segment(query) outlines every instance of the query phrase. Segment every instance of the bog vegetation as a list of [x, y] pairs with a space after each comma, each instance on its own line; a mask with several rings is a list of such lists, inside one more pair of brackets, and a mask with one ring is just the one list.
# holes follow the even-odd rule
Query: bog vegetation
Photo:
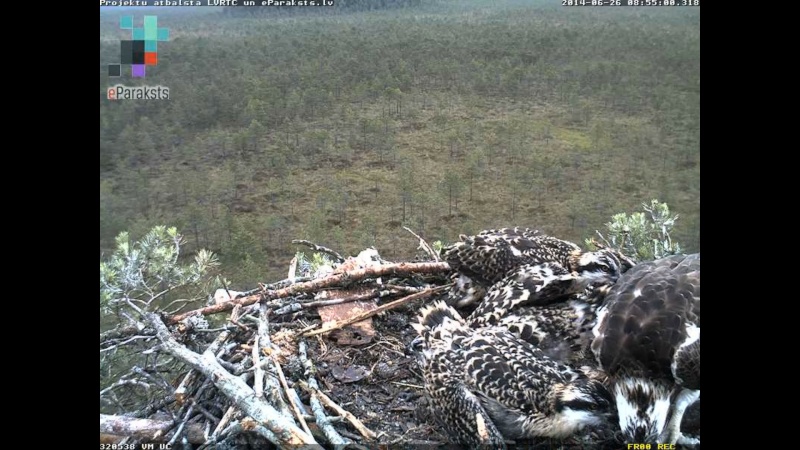
[[[117, 235], [125, 230], [138, 239], [156, 225], [169, 223], [185, 233], [184, 254], [199, 257], [201, 247], [213, 251], [233, 286], [251, 288], [259, 281], [282, 278], [296, 248], [290, 240], [305, 238], [351, 255], [373, 244], [387, 260], [412, 259], [417, 241], [401, 228], [408, 226], [429, 241], [453, 242], [459, 234], [508, 225], [532, 226], [577, 243], [601, 229], [614, 213], [639, 210], [642, 203], [656, 197], [682, 215], [671, 235], [688, 252], [699, 250], [699, 95], [699, 8], [566, 8], [552, 1], [471, 1], [382, 2], [372, 9], [354, 1], [347, 7], [302, 12], [289, 10], [243, 17], [206, 7], [198, 14], [164, 14], [159, 24], [170, 28], [170, 41], [159, 45], [159, 66], [148, 72], [145, 83], [169, 86], [169, 102], [106, 101], [105, 65], [119, 60], [119, 14], [101, 13], [100, 61], [100, 251], [105, 258], [115, 252]], [[669, 242], [651, 250], [661, 253]]]

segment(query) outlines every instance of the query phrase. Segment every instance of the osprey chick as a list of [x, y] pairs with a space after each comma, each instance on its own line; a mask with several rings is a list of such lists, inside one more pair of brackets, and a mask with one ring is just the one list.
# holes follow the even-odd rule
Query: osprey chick
[[587, 427], [606, 424], [613, 415], [613, 399], [600, 380], [547, 358], [538, 348], [513, 336], [506, 328], [498, 327], [470, 328], [455, 309], [440, 301], [420, 311], [419, 323], [412, 324], [420, 335], [412, 344], [417, 354], [423, 373], [426, 391], [433, 414], [453, 440], [462, 445], [505, 448], [505, 439], [522, 439], [540, 437], [567, 437]]
[[463, 307], [481, 300], [489, 287], [507, 277], [524, 265], [537, 265], [547, 263], [559, 265], [568, 273], [574, 273], [588, 284], [597, 286], [614, 283], [621, 274], [634, 265], [634, 261], [613, 249], [603, 249], [593, 252], [584, 252], [577, 244], [545, 235], [536, 230], [525, 228], [503, 228], [483, 231], [474, 236], [461, 236], [461, 241], [442, 250], [443, 257], [450, 265], [458, 277], [450, 296], [457, 299], [456, 306]]

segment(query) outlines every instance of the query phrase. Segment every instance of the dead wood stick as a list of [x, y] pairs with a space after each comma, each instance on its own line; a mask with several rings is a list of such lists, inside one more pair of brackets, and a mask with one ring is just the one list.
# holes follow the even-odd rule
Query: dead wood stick
[[173, 396], [169, 396], [161, 401], [151, 404], [144, 408], [136, 411], [128, 415], [129, 417], [140, 418], [146, 418], [152, 416], [156, 412], [175, 402], [177, 400]]
[[355, 323], [380, 313], [394, 308], [418, 299], [427, 297], [434, 294], [443, 291], [450, 286], [439, 286], [441, 287], [429, 288], [425, 290], [379, 306], [376, 308], [346, 319], [344, 320], [333, 322], [322, 328], [304, 332], [302, 336], [311, 336], [324, 333], [341, 328], [348, 325]]
[[154, 330], [140, 329], [134, 325], [126, 325], [115, 328], [102, 333], [99, 336], [101, 344], [109, 340], [126, 338], [135, 335], [154, 335]]
[[195, 370], [190, 370], [183, 379], [178, 387], [175, 391], [174, 395], [179, 404], [182, 405], [185, 399], [187, 387], [189, 383], [193, 381], [195, 373]]
[[[260, 318], [258, 332], [264, 339], [262, 345], [263, 349], [267, 355], [267, 359], [276, 373], [294, 413], [304, 431], [310, 435], [312, 434], [300, 410], [291, 395], [289, 387], [281, 367], [272, 349], [268, 331], [268, 310], [266, 304], [262, 303], [259, 305], [260, 311]], [[254, 366], [256, 375], [263, 371], [258, 369], [259, 365], [255, 349], [254, 352]], [[275, 389], [273, 394], [281, 403], [284, 409], [285, 406], [279, 390]], [[254, 348], [259, 346], [254, 343]]]
[[140, 387], [145, 389], [149, 389], [150, 385], [137, 379], [128, 379], [122, 378], [113, 384], [100, 391], [99, 395], [101, 398], [108, 393], [113, 390], [119, 387], [126, 386], [135, 386]]
[[404, 229], [418, 239], [420, 243], [419, 248], [423, 249], [427, 253], [435, 260], [433, 261], [439, 262], [440, 260], [439, 256], [436, 253], [425, 240], [412, 231], [409, 227], [403, 226], [403, 230]]
[[329, 255], [334, 258], [335, 262], [341, 263], [345, 261], [345, 258], [343, 257], [337, 252], [329, 248], [315, 244], [315, 243], [305, 240], [298, 240], [296, 239], [291, 241], [293, 245], [294, 244], [299, 245], [303, 245], [312, 248], [316, 252], [324, 253]]
[[303, 310], [303, 305], [300, 303], [292, 303], [275, 310], [274, 313], [277, 316], [295, 313]]
[[162, 342], [164, 350], [183, 361], [202, 373], [214, 383], [218, 390], [232, 400], [237, 407], [272, 432], [281, 446], [289, 447], [307, 444], [316, 444], [313, 438], [300, 428], [292, 421], [286, 418], [264, 399], [255, 397], [252, 390], [242, 379], [227, 372], [219, 363], [213, 353], [207, 351], [200, 355], [193, 352], [177, 342], [159, 316], [148, 312], [145, 316], [156, 331], [157, 335]]
[[[206, 423], [218, 423], [220, 419], [215, 416], [198, 402], [195, 398], [190, 399], [190, 400], [199, 413], [206, 417], [210, 422]], [[204, 435], [208, 435], [207, 430], [206, 430]]]
[[[252, 431], [262, 436], [280, 448], [282, 445], [277, 436], [268, 429], [247, 416], [246, 418], [239, 421], [234, 422], [219, 434], [221, 436], [226, 436], [220, 443], [224, 442], [240, 433]], [[215, 442], [208, 446], [210, 448], [216, 448], [216, 440]], [[314, 447], [306, 446], [301, 448], [316, 448]], [[204, 446], [200, 448], [207, 448]], [[230, 448], [232, 445], [228, 445]]]
[[384, 287], [393, 291], [397, 291], [394, 293], [400, 292], [408, 294], [411, 294], [419, 292], [423, 289], [420, 288], [391, 284], [387, 283]]
[[303, 381], [299, 381], [298, 384], [311, 395], [317, 395], [320, 400], [327, 406], [336, 412], [339, 416], [344, 418], [350, 422], [364, 437], [371, 440], [375, 439], [377, 435], [366, 427], [362, 422], [351, 413], [345, 410], [317, 388], [311, 386]]
[[[343, 446], [349, 443], [335, 430], [325, 413], [318, 396], [312, 391], [310, 401], [310, 405], [315, 418], [316, 425], [321, 429], [330, 442], [335, 446]], [[317, 382], [313, 374], [315, 371], [312, 363], [307, 355], [307, 349], [305, 341], [301, 340], [298, 345], [298, 351], [301, 362], [304, 368], [304, 375], [308, 381], [306, 385], [318, 388]]]
[[[259, 304], [258, 334], [260, 337], [260, 345], [259, 352], [264, 352], [269, 355], [272, 351], [272, 347], [269, 332], [269, 312], [265, 303]], [[268, 399], [276, 406], [281, 413], [290, 418], [291, 414], [281, 394], [281, 388], [279, 382], [272, 373], [268, 373], [266, 380], [266, 384], [270, 391]], [[261, 364], [254, 358], [253, 369], [262, 368], [273, 368], [274, 373], [274, 358], [268, 356]]]
[[[196, 373], [192, 368], [186, 375], [174, 393], [175, 398], [178, 404], [183, 404], [185, 399], [187, 386], [194, 381]], [[224, 331], [208, 346], [207, 350], [213, 353], [217, 353], [224, 342], [230, 337], [230, 331]], [[216, 355], [219, 357], [222, 355]]]
[[271, 300], [289, 297], [301, 293], [314, 292], [326, 287], [339, 286], [369, 278], [377, 278], [383, 276], [398, 276], [418, 274], [433, 274], [449, 272], [450, 266], [446, 262], [430, 263], [405, 263], [390, 264], [375, 266], [338, 273], [322, 278], [302, 283], [297, 283], [278, 290], [268, 290], [262, 293], [239, 298], [169, 317], [165, 320], [169, 324], [175, 324], [191, 316], [213, 314], [230, 310], [236, 305], [249, 306], [262, 299]]
[[264, 284], [259, 283], [259, 287], [246, 291], [244, 291], [239, 294], [241, 297], [245, 297], [255, 295], [261, 293], [266, 290], [273, 290], [278, 289], [297, 283], [310, 281], [314, 279], [314, 277], [297, 277], [293, 279], [287, 278], [276, 282], [264, 285]]
[[[382, 297], [408, 291], [405, 289], [392, 289], [388, 290], [374, 290], [345, 297], [336, 299], [309, 301], [311, 302], [303, 302], [293, 303], [282, 307], [274, 311], [274, 315], [283, 315], [297, 312], [304, 309], [308, 309], [313, 307], [326, 306], [361, 301], [369, 300], [376, 297]], [[420, 292], [417, 289], [411, 288], [411, 293]]]
[[[174, 424], [172, 420], [139, 419], [126, 416], [121, 416], [100, 414], [100, 433], [118, 436], [128, 436], [136, 439], [154, 442], [163, 442], [166, 430], [170, 429]], [[201, 424], [191, 423], [186, 426], [186, 436], [189, 442], [193, 444], [201, 444], [206, 441]]]
[[292, 401], [297, 405], [303, 417], [307, 422], [311, 422], [315, 421], [315, 417], [311, 414], [302, 402], [296, 390], [292, 387], [288, 392], [287, 390], [287, 395], [291, 396]]
[[226, 427], [228, 423], [233, 417], [236, 410], [234, 406], [230, 406], [221, 418], [219, 423], [209, 438], [209, 441], [216, 442], [217, 438], [222, 430]]
[[335, 448], [341, 448], [350, 442], [346, 440], [337, 432], [328, 418], [325, 414], [324, 409], [319, 400], [316, 396], [312, 395], [310, 400], [311, 408], [315, 418], [315, 423], [322, 431], [325, 436]]
[[[197, 402], [189, 401], [181, 406], [177, 414], [173, 415], [174, 423], [178, 426], [172, 437], [168, 442], [170, 446], [174, 444], [180, 436], [185, 426], [192, 417], [196, 403]], [[211, 385], [210, 380], [206, 379], [195, 391], [193, 395], [195, 397], [201, 397], [206, 388], [207, 388]], [[178, 423], [176, 418], [183, 415], [183, 419]], [[167, 430], [168, 433], [171, 430]]]
[[277, 360], [273, 357], [274, 366], [278, 373], [281, 384], [286, 393], [287, 397], [292, 408], [295, 414], [303, 429], [311, 436], [311, 431], [308, 426], [306, 422], [303, 414], [298, 405], [295, 401], [295, 399], [291, 392], [294, 390], [289, 387], [280, 365]]
[[[303, 308], [307, 308], [352, 302], [368, 300], [381, 295], [381, 291], [377, 289], [373, 289], [368, 291], [347, 296], [342, 298], [325, 300], [319, 300], [307, 302], [301, 302]], [[326, 294], [334, 291], [325, 291]]]
[[168, 445], [171, 446], [175, 443], [180, 436], [183, 431], [184, 427], [187, 425], [188, 421], [192, 415], [195, 405], [193, 402], [188, 408], [185, 414], [184, 418], [180, 423], [174, 434], [170, 440], [168, 441]]
[[254, 338], [254, 343], [252, 349], [252, 353], [253, 363], [255, 368], [254, 373], [254, 392], [256, 396], [260, 398], [263, 396], [264, 378], [264, 370], [260, 368], [259, 335], [257, 334]]
[[231, 332], [226, 330], [219, 334], [216, 339], [212, 342], [206, 350], [207, 351], [213, 354], [217, 353], [225, 342], [230, 336]]
[[[266, 428], [262, 425], [253, 420], [252, 418], [246, 417], [240, 421], [241, 431], [253, 431], [261, 435], [272, 442], [281, 448], [280, 444], [276, 443], [277, 438], [272, 431]], [[302, 447], [305, 448], [319, 448], [318, 444], [312, 447]]]
[[[221, 431], [220, 435], [227, 435], [231, 433], [236, 427], [240, 427], [241, 425], [239, 420], [234, 420], [233, 422], [228, 425], [225, 429]], [[243, 420], [247, 420], [246, 416], [245, 418], [244, 416]], [[271, 440], [271, 442], [276, 442], [276, 440]], [[242, 431], [240, 428], [238, 432]]]

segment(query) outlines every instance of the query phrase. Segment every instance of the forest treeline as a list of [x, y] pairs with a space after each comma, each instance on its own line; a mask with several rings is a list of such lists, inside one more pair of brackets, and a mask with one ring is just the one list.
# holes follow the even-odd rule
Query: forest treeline
[[405, 259], [414, 239], [401, 228], [405, 224], [429, 240], [453, 241], [460, 234], [506, 225], [532, 226], [578, 243], [604, 225], [614, 213], [633, 210], [653, 197], [665, 201], [680, 218], [673, 235], [689, 251], [699, 250], [699, 77], [699, 8], [562, 8], [554, 2], [424, 2], [412, 7], [294, 17], [231, 18], [222, 13], [169, 18], [170, 41], [159, 45], [159, 63], [141, 81], [126, 79], [125, 83], [169, 86], [169, 101], [107, 101], [104, 90], [118, 81], [106, 78], [105, 65], [119, 60], [119, 25], [101, 15], [100, 76], [100, 250], [109, 251], [119, 231], [130, 230], [134, 237], [161, 223], [177, 226], [188, 236], [187, 249], [207, 248], [216, 252], [232, 281], [245, 288], [262, 279], [279, 279], [295, 251], [291, 239], [308, 239], [349, 254], [374, 244], [386, 259]]

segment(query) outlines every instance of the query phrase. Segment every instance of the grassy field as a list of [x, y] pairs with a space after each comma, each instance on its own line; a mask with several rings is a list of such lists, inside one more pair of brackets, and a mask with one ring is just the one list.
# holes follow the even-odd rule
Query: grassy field
[[159, 47], [159, 64], [144, 81], [171, 87], [171, 100], [162, 103], [108, 102], [103, 93], [114, 81], [104, 75], [104, 66], [118, 58], [118, 20], [114, 14], [101, 14], [100, 126], [100, 254], [113, 246], [113, 236], [125, 229], [140, 234], [155, 224], [177, 225], [189, 240], [189, 250], [205, 246], [221, 254], [224, 274], [239, 288], [253, 287], [256, 282], [281, 278], [296, 249], [289, 241], [303, 237], [351, 255], [372, 244], [388, 259], [412, 259], [417, 242], [400, 227], [406, 224], [429, 240], [450, 241], [485, 228], [520, 225], [540, 228], [557, 236], [579, 242], [603, 227], [614, 213], [635, 210], [654, 197], [667, 203], [680, 217], [673, 237], [688, 251], [699, 251], [700, 169], [699, 120], [699, 8], [561, 8], [558, 2], [434, 2], [411, 8], [355, 12], [339, 11], [255, 18], [231, 18], [215, 13], [159, 16], [160, 24], [170, 27], [170, 41]]

